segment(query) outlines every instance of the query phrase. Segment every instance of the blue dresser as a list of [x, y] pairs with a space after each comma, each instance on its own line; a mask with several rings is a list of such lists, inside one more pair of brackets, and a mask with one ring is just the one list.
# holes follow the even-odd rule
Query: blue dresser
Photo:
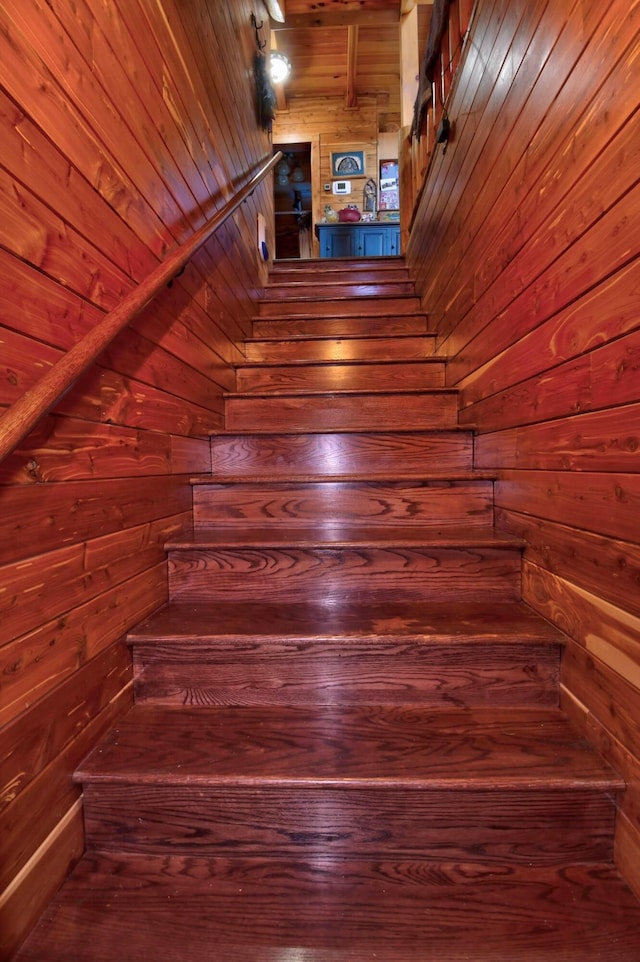
[[368, 223], [357, 222], [353, 223], [338, 223], [316, 224], [316, 231], [319, 241], [320, 257], [361, 257], [392, 256], [400, 254], [400, 227], [399, 223], [381, 222], [372, 222]]

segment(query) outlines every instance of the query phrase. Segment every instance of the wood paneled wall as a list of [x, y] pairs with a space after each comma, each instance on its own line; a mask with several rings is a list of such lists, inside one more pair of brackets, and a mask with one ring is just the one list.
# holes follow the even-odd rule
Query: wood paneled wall
[[409, 261], [443, 352], [451, 356], [451, 382], [461, 389], [461, 425], [477, 427], [476, 465], [497, 471], [498, 524], [526, 538], [524, 599], [569, 634], [563, 672], [564, 703], [575, 719], [630, 782], [618, 819], [617, 861], [629, 881], [640, 894], [640, 263], [640, 119], [640, 2], [615, 0], [604, 6], [596, 0], [479, 0], [469, 42], [448, 106], [454, 134], [446, 152], [436, 149], [408, 250]]
[[[222, 423], [222, 392], [232, 386], [241, 337], [249, 332], [253, 302], [266, 277], [255, 246], [257, 212], [269, 215], [273, 204], [270, 179], [226, 223], [173, 284], [110, 347], [0, 469], [0, 756], [2, 763], [0, 813], [0, 957], [7, 958], [82, 850], [81, 806], [70, 773], [98, 737], [131, 702], [130, 659], [122, 638], [128, 628], [167, 598], [164, 539], [190, 519], [189, 476], [210, 467], [206, 433]], [[268, 138], [258, 125], [252, 78], [255, 43], [250, 2], [206, 3], [200, 0], [9, 0], [0, 7], [0, 409], [6, 408], [162, 259], [219, 208], [271, 152]]]
[[[305, 142], [311, 143], [312, 213], [314, 226], [324, 215], [324, 205], [329, 204], [337, 211], [352, 202], [362, 208], [364, 183], [371, 176], [378, 184], [377, 151], [379, 120], [379, 111], [376, 98], [372, 97], [365, 102], [363, 98], [355, 108], [345, 108], [343, 99], [292, 99], [285, 110], [278, 112], [273, 130], [274, 144]], [[352, 179], [352, 195], [338, 196], [323, 191], [323, 184], [332, 182], [331, 153], [346, 149], [363, 150], [365, 157], [366, 179]], [[314, 235], [314, 256], [319, 256], [318, 242]]]

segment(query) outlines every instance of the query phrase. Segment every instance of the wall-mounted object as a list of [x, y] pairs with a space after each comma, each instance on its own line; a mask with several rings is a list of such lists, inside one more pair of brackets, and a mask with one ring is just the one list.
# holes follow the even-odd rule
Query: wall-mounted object
[[351, 193], [351, 182], [339, 180], [334, 182], [332, 188], [333, 194], [340, 195], [345, 195]]
[[278, 0], [265, 0], [265, 4], [269, 15], [274, 21], [282, 23], [285, 22], [285, 16]]
[[291, 64], [289, 60], [284, 54], [279, 51], [271, 51], [270, 56], [270, 76], [272, 83], [277, 84], [284, 83], [288, 78], [291, 72]]
[[389, 159], [385, 160], [381, 160], [379, 165], [380, 175], [378, 209], [383, 211], [396, 210], [399, 208], [399, 171], [397, 159]]
[[365, 172], [364, 151], [350, 150], [352, 151], [333, 152], [331, 155], [331, 162], [332, 176], [337, 177], [341, 177], [347, 175], [354, 177], [365, 176]]

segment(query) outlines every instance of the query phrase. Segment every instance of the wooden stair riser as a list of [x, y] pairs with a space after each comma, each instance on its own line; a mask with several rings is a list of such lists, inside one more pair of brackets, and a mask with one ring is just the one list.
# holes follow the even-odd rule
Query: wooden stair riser
[[471, 432], [455, 431], [451, 432], [379, 433], [332, 433], [289, 435], [285, 434], [217, 436], [211, 438], [212, 479], [222, 475], [280, 478], [303, 474], [331, 477], [336, 474], [344, 475], [370, 473], [377, 474], [401, 470], [408, 475], [423, 476], [432, 472], [457, 474], [471, 469], [473, 458], [473, 437]]
[[288, 283], [274, 278], [266, 289], [261, 305], [274, 302], [281, 303], [285, 301], [294, 305], [298, 300], [304, 301], [313, 298], [336, 299], [366, 297], [381, 297], [392, 299], [409, 295], [415, 295], [415, 285], [407, 280], [392, 280], [388, 278], [373, 280], [358, 279], [349, 281], [339, 280], [334, 277], [318, 282], [314, 279], [299, 280]]
[[208, 482], [195, 485], [193, 493], [194, 524], [219, 522], [258, 525], [328, 522], [385, 525], [405, 525], [443, 528], [449, 525], [486, 528], [493, 523], [493, 486], [491, 481], [336, 482], [328, 480], [317, 483], [244, 483], [216, 484]]
[[520, 600], [520, 553], [517, 549], [473, 547], [464, 548], [362, 547], [306, 547], [275, 548], [257, 547], [171, 550], [169, 554], [169, 593], [171, 600], [238, 600], [292, 601], [310, 599], [343, 599], [379, 601], [461, 600], [480, 601], [492, 598], [498, 601]]
[[[597, 862], [611, 859], [615, 807], [604, 792], [558, 789], [481, 791], [476, 789], [403, 791], [391, 788], [300, 788], [265, 783], [236, 786], [148, 783], [84, 785], [87, 847], [96, 850], [191, 856], [294, 858], [398, 858], [420, 863], [446, 862], [551, 865], [567, 862]], [[482, 842], [478, 842], [478, 826], [482, 826]]]
[[434, 356], [435, 348], [435, 337], [428, 335], [405, 335], [392, 337], [374, 336], [315, 337], [274, 339], [251, 339], [246, 341], [246, 360], [250, 362], [267, 362], [271, 363], [292, 362], [384, 361], [421, 359]]
[[430, 359], [411, 363], [395, 362], [388, 363], [299, 365], [239, 367], [236, 371], [237, 390], [242, 393], [275, 391], [292, 392], [332, 392], [346, 389], [360, 391], [370, 390], [374, 384], [377, 390], [411, 389], [415, 390], [441, 388], [445, 386], [445, 362]]
[[253, 338], [267, 337], [278, 338], [307, 336], [340, 337], [358, 335], [423, 335], [429, 333], [425, 314], [407, 315], [400, 316], [387, 316], [371, 317], [364, 315], [345, 318], [295, 316], [272, 319], [255, 319], [253, 323]]
[[394, 297], [383, 297], [385, 296], [330, 298], [317, 296], [303, 302], [299, 300], [270, 302], [261, 301], [258, 309], [260, 318], [276, 318], [285, 317], [289, 314], [302, 314], [318, 317], [355, 316], [367, 316], [422, 313], [423, 309], [419, 298], [411, 295]]
[[405, 394], [346, 394], [279, 396], [245, 396], [228, 398], [225, 404], [225, 428], [229, 431], [270, 432], [286, 430], [297, 433], [323, 430], [334, 431], [409, 430], [454, 429], [457, 425], [457, 397], [453, 392], [443, 392]]
[[324, 258], [320, 257], [299, 259], [299, 258], [275, 260], [270, 266], [269, 277], [277, 277], [283, 272], [293, 271], [302, 276], [308, 276], [329, 275], [336, 272], [346, 272], [351, 276], [358, 276], [363, 272], [375, 271], [376, 276], [385, 275], [387, 271], [403, 270], [409, 272], [404, 258], [396, 255], [350, 258]]
[[169, 706], [210, 707], [218, 705], [309, 705], [414, 704], [422, 706], [503, 707], [557, 706], [560, 647], [546, 644], [524, 643], [496, 645], [490, 642], [470, 644], [417, 642], [358, 642], [346, 637], [337, 641], [269, 641], [257, 636], [252, 639], [229, 641], [183, 637], [175, 640], [133, 645], [136, 702]]
[[[312, 275], [313, 282], [319, 284], [324, 281], [328, 283], [354, 283], [354, 280], [361, 283], [378, 283], [382, 281], [409, 281], [409, 272], [406, 267], [396, 266], [382, 266], [361, 267], [355, 270], [351, 267], [336, 267], [328, 268], [319, 261]], [[292, 265], [282, 266], [273, 265], [269, 275], [269, 285], [304, 283], [309, 277], [309, 270], [297, 268]]]

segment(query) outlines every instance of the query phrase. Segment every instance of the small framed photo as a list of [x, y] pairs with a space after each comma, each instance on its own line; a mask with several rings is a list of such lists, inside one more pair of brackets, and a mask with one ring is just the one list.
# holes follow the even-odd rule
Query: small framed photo
[[365, 176], [364, 151], [351, 150], [353, 151], [333, 152], [331, 156], [332, 177], [352, 177]]
[[380, 160], [380, 176], [379, 181], [380, 191], [393, 190], [397, 190], [399, 182], [398, 175], [398, 160]]

